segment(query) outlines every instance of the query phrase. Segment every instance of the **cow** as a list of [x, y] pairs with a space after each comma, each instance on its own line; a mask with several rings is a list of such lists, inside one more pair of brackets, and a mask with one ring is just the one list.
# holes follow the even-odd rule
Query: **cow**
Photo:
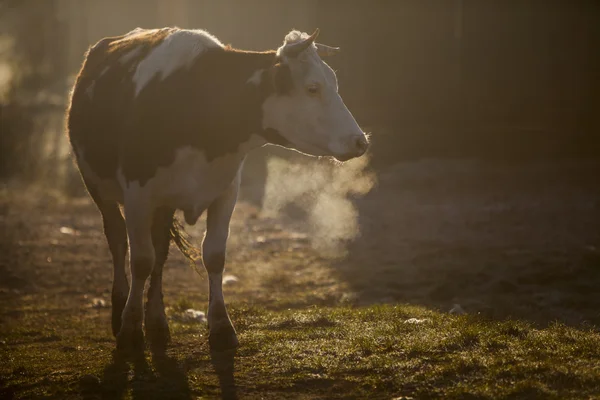
[[[206, 210], [206, 231], [201, 247], [201, 257], [208, 274], [209, 291], [208, 322], [210, 350], [218, 352], [236, 349], [238, 339], [225, 305], [222, 283], [230, 219], [236, 203], [242, 166], [248, 151], [269, 144], [283, 146], [313, 156], [331, 156], [342, 162], [363, 155], [369, 146], [368, 137], [359, 126], [339, 95], [336, 74], [320, 57], [338, 53], [338, 48], [316, 43], [318, 29], [311, 35], [295, 30], [288, 33], [279, 49], [260, 52], [239, 50], [223, 44], [206, 31], [171, 27], [159, 29], [136, 29], [124, 35], [104, 38], [88, 49], [70, 96], [66, 125], [76, 164], [89, 194], [99, 210], [113, 263], [112, 306], [112, 330], [119, 350], [139, 352], [145, 348], [143, 325], [149, 345], [164, 349], [170, 338], [162, 292], [162, 271], [172, 241], [191, 259], [194, 250], [174, 213], [182, 210], [186, 224], [194, 224]], [[125, 261], [129, 249], [131, 286], [125, 271]], [[150, 281], [145, 306], [143, 302], [144, 286], [149, 277]]]

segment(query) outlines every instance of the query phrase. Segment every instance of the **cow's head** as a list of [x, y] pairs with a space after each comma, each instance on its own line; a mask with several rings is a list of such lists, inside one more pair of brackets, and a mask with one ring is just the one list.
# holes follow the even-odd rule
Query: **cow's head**
[[285, 38], [284, 44], [277, 50], [277, 63], [272, 69], [270, 74], [275, 90], [273, 94], [267, 98], [263, 105], [263, 128], [275, 130], [289, 142], [286, 146], [311, 155], [320, 156], [332, 156], [341, 161], [361, 156], [368, 149], [368, 139], [344, 103], [338, 92], [338, 85], [335, 73], [320, 57], [337, 53], [339, 49], [315, 43], [318, 33], [317, 29], [312, 35], [295, 31], [290, 32]]

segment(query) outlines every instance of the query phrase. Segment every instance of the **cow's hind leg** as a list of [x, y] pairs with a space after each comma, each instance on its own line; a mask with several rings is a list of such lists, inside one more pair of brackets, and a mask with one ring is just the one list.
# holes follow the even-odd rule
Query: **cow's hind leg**
[[94, 187], [84, 180], [87, 189], [102, 215], [104, 232], [107, 239], [113, 262], [113, 280], [111, 302], [112, 300], [112, 332], [115, 337], [120, 330], [122, 312], [126, 302], [129, 290], [129, 285], [125, 270], [125, 263], [128, 247], [127, 234], [125, 222], [120, 210], [117, 202], [103, 200]]
[[116, 337], [121, 327], [121, 319], [123, 310], [125, 306], [129, 289], [129, 284], [125, 269], [125, 262], [127, 253], [128, 245], [126, 229], [124, 220], [117, 203], [113, 203], [107, 211], [103, 212], [104, 228], [112, 255], [113, 261], [113, 281], [111, 297], [112, 309], [111, 325], [113, 334]]
[[162, 275], [164, 263], [166, 262], [168, 255], [171, 238], [171, 229], [173, 224], [174, 210], [167, 208], [160, 208], [155, 211], [152, 226], [152, 240], [155, 251], [155, 262], [151, 277], [146, 306], [145, 321], [145, 330], [149, 341], [154, 349], [159, 351], [164, 349], [170, 338], [169, 329], [164, 307], [162, 288]]
[[238, 345], [238, 339], [226, 309], [222, 288], [222, 282], [225, 259], [226, 242], [228, 237], [230, 219], [236, 202], [240, 178], [239, 174], [229, 188], [223, 195], [210, 205], [207, 211], [207, 229], [203, 244], [203, 260], [209, 276], [209, 306], [208, 310], [209, 344], [211, 351], [220, 352], [235, 349]]
[[154, 210], [147, 201], [148, 196], [139, 191], [133, 191], [125, 194], [125, 217], [130, 247], [130, 261], [132, 280], [126, 304], [123, 311], [121, 328], [117, 338], [117, 348], [126, 351], [132, 351], [137, 354], [144, 352], [144, 339], [142, 324], [144, 317], [143, 300], [144, 288], [147, 278], [151, 275], [155, 262], [155, 252], [152, 239], [152, 226]]

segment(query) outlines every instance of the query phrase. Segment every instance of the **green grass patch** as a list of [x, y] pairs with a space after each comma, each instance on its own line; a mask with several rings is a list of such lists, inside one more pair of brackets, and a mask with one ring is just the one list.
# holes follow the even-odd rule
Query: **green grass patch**
[[[390, 398], [399, 397], [460, 399], [471, 398], [537, 398], [576, 399], [600, 396], [600, 333], [590, 329], [579, 329], [556, 323], [542, 329], [521, 321], [496, 321], [467, 316], [453, 316], [418, 307], [405, 305], [358, 308], [346, 307], [275, 311], [233, 303], [230, 313], [238, 331], [241, 345], [236, 356], [235, 376], [241, 398]], [[157, 361], [149, 353], [143, 362], [124, 361], [113, 355], [114, 343], [108, 328], [108, 310], [66, 310], [62, 313], [27, 310], [5, 318], [0, 329], [0, 397], [5, 398], [212, 398], [219, 395], [219, 383], [210, 363], [205, 325], [171, 322], [173, 341], [166, 358]], [[173, 308], [200, 308], [186, 300], [180, 300]]]
[[[401, 306], [378, 306], [363, 309], [337, 308], [275, 313], [264, 312], [240, 333], [244, 346], [240, 352], [240, 366], [253, 365], [256, 373], [256, 388], [271, 388], [279, 382], [280, 387], [297, 387], [307, 381], [337, 390], [342, 386], [347, 392], [366, 397], [377, 394], [401, 396], [455, 398], [527, 398], [533, 395], [548, 398], [580, 398], [597, 394], [600, 386], [600, 337], [597, 332], [580, 330], [556, 324], [546, 329], [537, 329], [526, 323], [516, 321], [494, 322], [470, 317], [450, 316], [415, 307]], [[417, 318], [422, 320], [412, 324], [408, 318]], [[258, 363], [254, 359], [258, 354], [264, 358]], [[327, 393], [335, 397], [336, 391]]]

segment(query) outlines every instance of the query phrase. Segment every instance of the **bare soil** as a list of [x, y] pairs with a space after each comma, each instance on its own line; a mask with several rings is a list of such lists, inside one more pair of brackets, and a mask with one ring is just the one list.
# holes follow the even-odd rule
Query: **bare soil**
[[426, 160], [417, 162], [398, 164], [381, 173], [379, 186], [359, 201], [361, 238], [350, 246], [350, 255], [333, 266], [338, 277], [358, 292], [363, 301], [393, 301], [425, 305], [447, 310], [457, 303], [470, 313], [478, 313], [497, 318], [515, 317], [543, 324], [556, 320], [575, 325], [600, 323], [600, 298], [595, 295], [600, 279], [600, 163], [596, 161], [569, 161], [516, 163], [512, 164], [461, 160], [450, 161]]

